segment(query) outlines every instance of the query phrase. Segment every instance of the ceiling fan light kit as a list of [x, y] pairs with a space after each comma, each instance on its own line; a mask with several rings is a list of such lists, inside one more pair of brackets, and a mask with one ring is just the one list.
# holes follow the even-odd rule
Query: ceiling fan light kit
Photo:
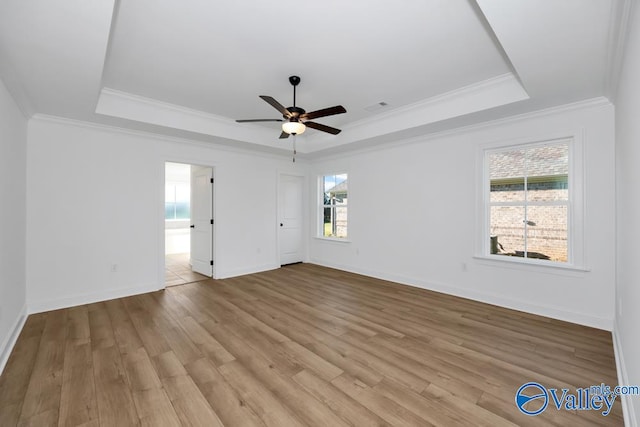
[[258, 96], [282, 114], [283, 119], [244, 119], [235, 121], [240, 123], [251, 122], [284, 122], [282, 125], [282, 132], [279, 138], [284, 139], [289, 137], [289, 135], [298, 135], [303, 133], [307, 127], [335, 135], [339, 134], [342, 130], [310, 121], [313, 119], [339, 114], [346, 113], [346, 109], [340, 105], [310, 112], [307, 112], [302, 108], [296, 106], [296, 88], [299, 84], [301, 80], [299, 76], [290, 76], [289, 81], [293, 87], [293, 106], [286, 108], [272, 97], [265, 95]]
[[282, 124], [282, 131], [288, 134], [299, 135], [303, 133], [306, 129], [306, 127], [303, 123], [299, 121], [294, 118], [292, 118]]

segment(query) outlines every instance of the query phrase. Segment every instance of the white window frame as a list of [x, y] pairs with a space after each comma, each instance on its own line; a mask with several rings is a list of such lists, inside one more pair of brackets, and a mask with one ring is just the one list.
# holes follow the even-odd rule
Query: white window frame
[[[504, 263], [586, 271], [584, 228], [585, 218], [584, 185], [585, 181], [584, 164], [583, 139], [582, 132], [574, 132], [569, 134], [562, 134], [533, 139], [529, 138], [484, 144], [480, 146], [477, 158], [479, 175], [478, 198], [478, 209], [476, 253], [476, 258]], [[528, 258], [512, 257], [490, 253], [490, 182], [488, 157], [492, 153], [519, 149], [523, 149], [555, 144], [567, 143], [569, 150], [569, 168], [568, 172], [569, 194], [567, 218], [567, 244], [568, 260], [564, 262]]]
[[[339, 172], [329, 172], [318, 175], [317, 181], [318, 185], [317, 199], [318, 205], [318, 217], [316, 222], [317, 228], [316, 238], [321, 239], [339, 242], [350, 242], [349, 238], [350, 236], [350, 215], [349, 202], [345, 205], [340, 205], [347, 208], [347, 237], [340, 237], [324, 236], [324, 209], [326, 206], [324, 203], [324, 178], [327, 176], [346, 175], [349, 181], [349, 173], [344, 171]], [[350, 189], [347, 190], [347, 199], [350, 200]]]

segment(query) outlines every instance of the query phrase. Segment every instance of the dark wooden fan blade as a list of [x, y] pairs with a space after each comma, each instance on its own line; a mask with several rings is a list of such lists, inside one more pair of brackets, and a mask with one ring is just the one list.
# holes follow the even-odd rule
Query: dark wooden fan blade
[[337, 106], [331, 107], [302, 114], [300, 118], [304, 120], [311, 120], [317, 118], [329, 116], [339, 114], [346, 113], [346, 109], [343, 106], [339, 105]]
[[288, 118], [291, 117], [291, 112], [289, 112], [286, 108], [273, 98], [269, 96], [261, 95], [259, 97], [268, 103], [276, 109], [284, 116]]
[[335, 128], [325, 125], [313, 122], [308, 121], [303, 123], [305, 124], [305, 125], [311, 128], [329, 133], [336, 135], [340, 133], [342, 131], [339, 129]]
[[289, 137], [289, 134], [283, 131], [280, 135], [279, 138], [280, 139], [285, 139]]
[[239, 123], [258, 122], [283, 122], [283, 119], [239, 119], [241, 120], [237, 120], [235, 121]]

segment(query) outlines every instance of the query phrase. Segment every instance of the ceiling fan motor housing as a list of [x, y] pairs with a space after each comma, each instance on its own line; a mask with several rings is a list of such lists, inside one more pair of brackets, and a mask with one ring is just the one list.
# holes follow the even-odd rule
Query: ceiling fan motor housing
[[[287, 109], [291, 114], [292, 118], [296, 118], [297, 119], [298, 117], [306, 112], [304, 109], [298, 107], [292, 106], [294, 107], [287, 107]], [[288, 119], [289, 118], [285, 115], [282, 116], [286, 119]]]

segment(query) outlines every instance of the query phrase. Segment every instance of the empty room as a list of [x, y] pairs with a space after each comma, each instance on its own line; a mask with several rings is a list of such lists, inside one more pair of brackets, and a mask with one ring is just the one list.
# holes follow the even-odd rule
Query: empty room
[[635, 0], [439, 0], [283, 2], [272, 1], [4, 0], [0, 7], [0, 426], [639, 426], [640, 416], [640, 267], [636, 237], [640, 242], [640, 119], [640, 7]]

